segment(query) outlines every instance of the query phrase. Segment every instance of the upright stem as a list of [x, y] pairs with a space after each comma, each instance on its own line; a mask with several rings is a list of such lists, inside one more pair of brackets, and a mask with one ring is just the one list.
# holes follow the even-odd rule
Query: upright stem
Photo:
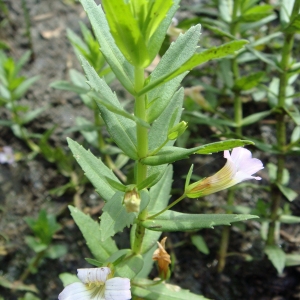
[[[137, 150], [138, 158], [140, 159], [147, 156], [148, 152], [148, 130], [144, 127], [139, 124], [136, 124], [137, 132]], [[135, 237], [133, 245], [133, 253], [138, 254], [141, 252], [142, 245], [143, 239], [145, 232], [145, 228], [139, 223], [147, 218], [147, 210], [143, 210], [139, 215], [137, 220], [137, 224], [135, 232]], [[145, 95], [141, 95], [136, 97], [135, 102], [135, 116], [143, 120], [146, 120], [146, 110]], [[136, 184], [138, 184], [147, 178], [147, 166], [142, 164], [138, 159], [135, 177]], [[136, 67], [135, 70], [135, 90], [138, 91], [142, 89], [144, 85], [144, 69]]]
[[[280, 184], [282, 182], [285, 163], [286, 142], [286, 127], [284, 119], [285, 117], [285, 110], [284, 112], [286, 90], [288, 83], [288, 75], [289, 63], [293, 47], [294, 41], [294, 33], [285, 33], [284, 44], [282, 50], [282, 55], [280, 65], [282, 71], [279, 76], [279, 86], [277, 107], [276, 120], [276, 127], [277, 147], [280, 152], [277, 156], [277, 167], [276, 182]], [[269, 228], [267, 236], [267, 245], [274, 245], [276, 242], [275, 232], [276, 230], [276, 224], [278, 217], [278, 211], [280, 207], [281, 195], [280, 191], [274, 183], [271, 187], [271, 210], [270, 217], [271, 221], [269, 225]], [[299, 1], [295, 1], [291, 17], [291, 19], [298, 14], [299, 10], [300, 3]]]

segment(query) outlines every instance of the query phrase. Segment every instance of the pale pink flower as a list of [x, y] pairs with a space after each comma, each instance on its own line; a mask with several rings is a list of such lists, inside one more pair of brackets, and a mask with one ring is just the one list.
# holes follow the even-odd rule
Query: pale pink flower
[[215, 174], [209, 177], [203, 179], [192, 184], [188, 186], [185, 192], [186, 196], [190, 198], [196, 198], [214, 193], [224, 189], [226, 189], [243, 181], [251, 179], [261, 180], [261, 178], [256, 176], [251, 176], [255, 173], [263, 168], [263, 164], [259, 159], [253, 158], [251, 152], [247, 149], [240, 147], [232, 149], [231, 156], [228, 150], [224, 151], [224, 156], [227, 160], [225, 166], [219, 171]]
[[102, 267], [98, 268], [77, 269], [77, 275], [81, 282], [76, 282], [66, 286], [63, 291], [59, 294], [58, 299], [61, 300], [88, 300], [92, 299], [99, 300], [127, 300], [131, 299], [130, 282], [129, 278], [124, 278], [118, 277], [110, 278], [111, 270], [107, 267]]

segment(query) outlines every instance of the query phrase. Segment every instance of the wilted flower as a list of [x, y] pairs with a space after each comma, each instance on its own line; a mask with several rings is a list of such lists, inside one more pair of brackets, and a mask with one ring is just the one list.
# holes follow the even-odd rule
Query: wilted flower
[[124, 196], [124, 201], [123, 201], [127, 212], [139, 212], [140, 208], [141, 199], [139, 193], [134, 188], [133, 190], [126, 192]]
[[77, 269], [77, 275], [81, 282], [76, 282], [66, 286], [63, 291], [59, 294], [58, 299], [61, 300], [88, 300], [92, 299], [99, 300], [127, 300], [131, 299], [130, 282], [129, 278], [119, 278], [121, 277], [110, 278], [111, 270], [107, 267], [103, 267], [99, 268], [95, 268]]
[[158, 262], [158, 264], [159, 274], [162, 279], [168, 279], [169, 275], [169, 264], [171, 263], [170, 256], [166, 251], [165, 248], [165, 244], [167, 237], [166, 237], [162, 239], [160, 243], [158, 242], [157, 241], [158, 247], [159, 248], [155, 250], [152, 257], [153, 260]]
[[13, 164], [15, 160], [14, 158], [13, 149], [9, 146], [4, 146], [2, 149], [1, 153], [0, 151], [0, 163], [2, 164], [6, 163], [9, 164]]
[[246, 180], [253, 179], [260, 180], [262, 179], [251, 175], [264, 168], [263, 165], [259, 159], [253, 158], [251, 152], [247, 149], [240, 147], [232, 149], [231, 156], [228, 150], [224, 151], [224, 156], [227, 160], [226, 164], [222, 169], [212, 176], [203, 179], [192, 184], [188, 186], [185, 192], [186, 196], [190, 198], [195, 198], [211, 194], [230, 187], [236, 184]]

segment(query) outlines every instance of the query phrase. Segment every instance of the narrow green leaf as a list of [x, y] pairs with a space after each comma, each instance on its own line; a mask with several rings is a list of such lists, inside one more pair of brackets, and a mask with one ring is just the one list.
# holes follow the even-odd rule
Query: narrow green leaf
[[67, 137], [68, 144], [75, 158], [85, 173], [85, 174], [94, 186], [96, 190], [105, 201], [109, 201], [114, 194], [115, 194], [115, 190], [111, 186], [107, 184], [106, 177], [108, 177], [115, 181], [119, 182], [118, 178], [114, 175], [112, 171], [99, 159], [94, 156], [91, 152], [86, 150], [80, 145], [76, 142]]
[[[257, 216], [245, 214], [187, 214], [169, 210], [153, 219], [149, 219], [142, 222], [142, 225], [146, 228], [150, 230], [157, 231], [185, 231], [198, 229], [205, 228], [214, 228], [214, 226], [223, 225], [229, 225], [234, 222], [244, 221], [249, 219], [258, 218]], [[156, 213], [154, 211], [148, 214], [151, 215]]]
[[100, 261], [104, 261], [111, 255], [118, 250], [116, 245], [114, 241], [110, 238], [105, 239], [103, 240], [101, 235], [99, 223], [96, 222], [89, 216], [80, 211], [76, 208], [69, 206], [70, 211], [73, 218], [75, 222], [79, 228], [84, 237], [91, 252], [96, 259]]
[[150, 124], [151, 123], [159, 118], [158, 117], [162, 114], [173, 98], [175, 93], [178, 88], [180, 83], [182, 80], [187, 74], [187, 72], [186, 72], [181, 75], [173, 79], [166, 83], [161, 85], [150, 91], [149, 90], [148, 97], [149, 107], [147, 110], [147, 120]]
[[299, 193], [297, 193], [293, 190], [281, 184], [277, 183], [276, 184], [277, 186], [284, 196], [291, 202], [297, 198], [298, 194]]
[[142, 269], [144, 264], [143, 257], [140, 255], [134, 255], [127, 259], [126, 259], [116, 266], [115, 276], [124, 277], [131, 279], [135, 277], [141, 270]]
[[201, 235], [193, 235], [192, 237], [191, 235], [191, 240], [193, 244], [198, 250], [204, 254], [209, 254], [209, 250], [205, 241]]
[[295, 33], [300, 31], [300, 15], [297, 15], [283, 31], [286, 33]]
[[90, 91], [90, 89], [89, 87], [86, 89], [71, 83], [67, 81], [55, 81], [50, 84], [50, 87], [57, 89], [62, 90], [70, 91], [80, 95], [81, 94], [85, 94]]
[[281, 215], [279, 219], [279, 222], [287, 224], [293, 224], [300, 223], [300, 218], [299, 216], [287, 215]]
[[110, 179], [112, 178], [106, 177], [105, 178], [109, 185], [114, 189], [119, 191], [124, 192], [126, 191], [126, 186], [117, 181]]
[[[174, 115], [174, 122], [173, 126], [179, 123], [182, 112], [182, 108], [184, 97], [184, 89], [182, 88], [175, 93], [171, 100], [169, 104], [160, 115], [153, 124], [149, 132], [149, 146], [150, 152], [154, 150], [161, 145], [167, 140], [168, 136], [168, 126], [165, 126], [171, 123], [170, 122]], [[172, 146], [175, 142], [175, 140], [171, 140], [165, 145]]]
[[194, 300], [210, 300], [203, 296], [194, 294], [188, 290], [182, 289], [178, 286], [165, 283], [157, 284], [157, 282], [145, 279], [134, 279], [131, 290], [134, 295], [141, 298], [149, 300], [181, 300], [185, 299]]
[[300, 254], [298, 253], [292, 253], [290, 254], [286, 254], [285, 266], [299, 266], [300, 264]]
[[263, 119], [271, 114], [273, 112], [270, 110], [268, 111], [266, 111], [255, 113], [249, 116], [244, 118], [242, 121], [242, 126], [247, 126], [251, 124], [255, 123]]
[[137, 159], [136, 140], [136, 124], [131, 120], [125, 117], [116, 114], [102, 105], [104, 100], [108, 105], [114, 106], [118, 110], [125, 112], [116, 96], [107, 84], [96, 72], [84, 58], [82, 58], [82, 65], [88, 79], [88, 83], [91, 87], [99, 96], [102, 101], [96, 101], [99, 99], [95, 99], [99, 108], [101, 112], [102, 117], [105, 122], [107, 129], [112, 137], [116, 143], [123, 151], [126, 154], [133, 159]]
[[23, 97], [23, 96], [28, 90], [40, 77], [39, 76], [36, 76], [29, 78], [25, 80], [13, 91], [13, 95], [14, 99], [19, 99]]
[[23, 115], [22, 118], [22, 124], [26, 124], [30, 122], [40, 115], [43, 112], [48, 109], [49, 109], [49, 106], [45, 105], [45, 106], [32, 110], [31, 110]]
[[286, 257], [285, 253], [282, 249], [277, 246], [266, 246], [265, 251], [269, 259], [273, 265], [276, 269], [278, 273], [278, 274], [282, 274], [283, 270], [285, 266], [285, 261]]
[[150, 156], [141, 160], [142, 164], [150, 165], [154, 166], [173, 162], [182, 159], [189, 157], [189, 155], [194, 154], [209, 154], [217, 152], [231, 149], [237, 147], [244, 146], [248, 144], [255, 144], [249, 140], [239, 140], [230, 140], [212, 143], [209, 144], [188, 149], [176, 147], [165, 147], [154, 156]]
[[[175, 14], [175, 13], [179, 7], [178, 3], [179, 4], [180, 0], [174, 0], [172, 1], [172, 5], [167, 13], [167, 14], [151, 37], [147, 45], [150, 58], [150, 61], [154, 61], [153, 60], [158, 53], [164, 40], [167, 33], [167, 31], [172, 21], [172, 19]], [[157, 1], [152, 1], [155, 2]]]
[[185, 189], [184, 189], [185, 191], [190, 183], [190, 179], [192, 175], [193, 171], [193, 169], [194, 165], [192, 164], [186, 177], [185, 185]]
[[267, 17], [273, 13], [273, 6], [271, 5], [258, 5], [249, 9], [241, 15], [238, 21], [243, 22], [255, 22]]
[[150, 78], [150, 83], [144, 87], [141, 91], [138, 92], [138, 95], [141, 95], [149, 91], [155, 87], [168, 81], [187, 71], [189, 71], [195, 67], [199, 65], [209, 61], [213, 59], [216, 59], [224, 57], [234, 53], [244, 47], [249, 41], [243, 40], [238, 40], [236, 41], [232, 41], [217, 47], [214, 47], [199, 53], [194, 54], [192, 57], [185, 62], [178, 68], [178, 66], [175, 70], [172, 66], [174, 64], [173, 59], [175, 58], [170, 57], [169, 65], [171, 63], [171, 68], [166, 64], [165, 68], [168, 70], [168, 73], [164, 73], [159, 77], [154, 80], [151, 80], [152, 73]]
[[124, 193], [117, 191], [113, 197], [104, 205], [103, 209], [103, 213], [101, 216], [100, 229], [102, 240], [103, 241], [110, 237], [116, 235], [114, 234], [118, 232], [122, 232], [125, 227], [132, 225], [136, 217], [135, 213], [128, 213], [122, 203], [124, 197]]
[[257, 86], [258, 84], [264, 76], [265, 74], [265, 72], [261, 71], [249, 75], [247, 76], [241, 77], [235, 81], [235, 83], [233, 87], [233, 90], [238, 91], [243, 91], [251, 89]]
[[127, 59], [130, 63], [137, 67], [145, 67], [150, 64], [150, 60], [145, 42], [138, 25], [138, 21], [133, 15], [130, 8], [130, 4], [124, 1], [114, 0], [103, 0], [102, 2], [104, 9], [106, 13], [106, 17], [108, 21], [111, 33], [116, 43], [123, 54]]
[[106, 60], [115, 74], [122, 84], [130, 93], [134, 93], [134, 69], [132, 65], [127, 61], [121, 52], [116, 45], [114, 40], [112, 36], [104, 13], [100, 5], [98, 7], [95, 2], [90, 0], [79, 0], [87, 13], [91, 23], [97, 39], [100, 45], [101, 51], [105, 57]]
[[201, 25], [197, 25], [191, 27], [186, 33], [179, 36], [176, 41], [171, 44], [169, 48], [166, 52], [162, 57], [159, 63], [153, 72], [151, 73], [150, 78], [148, 85], [144, 88], [138, 94], [142, 94], [151, 90], [155, 87], [168, 81], [187, 71], [185, 70], [176, 75], [169, 79], [164, 81], [164, 79], [175, 72], [185, 63], [192, 58], [196, 50], [200, 35]]

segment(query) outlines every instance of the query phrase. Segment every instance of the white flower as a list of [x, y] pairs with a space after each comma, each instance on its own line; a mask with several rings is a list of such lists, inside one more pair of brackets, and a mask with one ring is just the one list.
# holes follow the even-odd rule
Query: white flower
[[129, 278], [119, 278], [121, 277], [108, 278], [111, 271], [108, 267], [104, 267], [98, 268], [77, 269], [77, 275], [81, 282], [73, 283], [65, 287], [63, 291], [59, 294], [58, 299], [61, 300], [88, 300], [92, 299], [99, 300], [127, 300], [131, 299], [130, 282]]
[[13, 164], [15, 160], [13, 152], [13, 149], [9, 146], [4, 146], [0, 152], [0, 163], [2, 164], [6, 163], [9, 164]]
[[259, 180], [262, 178], [253, 176], [252, 175], [263, 168], [263, 164], [259, 159], [253, 158], [251, 152], [247, 149], [240, 147], [232, 149], [231, 156], [228, 150], [224, 151], [224, 156], [227, 160], [226, 164], [222, 169], [212, 176], [203, 179], [192, 184], [188, 186], [185, 192], [186, 196], [190, 198], [196, 198], [214, 193], [232, 186], [246, 180], [253, 179]]

